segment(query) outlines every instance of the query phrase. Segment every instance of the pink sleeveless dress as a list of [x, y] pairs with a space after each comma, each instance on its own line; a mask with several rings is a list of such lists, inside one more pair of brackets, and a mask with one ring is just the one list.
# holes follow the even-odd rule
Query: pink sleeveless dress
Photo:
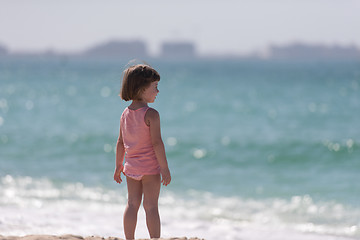
[[125, 149], [125, 155], [124, 174], [136, 180], [141, 180], [144, 175], [154, 175], [160, 173], [160, 167], [155, 154], [151, 140], [150, 132], [150, 128], [146, 125], [145, 120], [145, 116], [146, 112], [151, 108], [148, 107], [144, 107], [136, 110], [132, 110], [127, 108], [123, 111], [120, 122], [122, 131], [122, 135]]

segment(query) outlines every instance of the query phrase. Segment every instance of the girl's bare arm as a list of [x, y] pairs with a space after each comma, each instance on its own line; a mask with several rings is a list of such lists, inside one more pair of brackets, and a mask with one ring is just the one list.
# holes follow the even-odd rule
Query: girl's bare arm
[[122, 135], [121, 131], [121, 127], [120, 125], [120, 130], [119, 137], [117, 141], [116, 148], [116, 163], [114, 176], [114, 180], [119, 183], [123, 182], [122, 181], [121, 177], [121, 173], [123, 170], [123, 162], [125, 154], [125, 150]]
[[161, 169], [162, 183], [166, 186], [170, 183], [171, 179], [171, 175], [168, 166], [168, 164], [166, 156], [165, 149], [161, 136], [160, 121], [160, 117], [158, 112], [154, 109], [150, 108], [147, 112], [145, 118], [146, 122], [150, 127], [150, 131], [151, 139], [155, 153]]

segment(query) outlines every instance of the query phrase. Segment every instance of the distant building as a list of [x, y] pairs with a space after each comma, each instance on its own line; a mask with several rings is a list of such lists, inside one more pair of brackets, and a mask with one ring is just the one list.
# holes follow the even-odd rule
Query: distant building
[[171, 42], [167, 42], [162, 44], [161, 51], [161, 57], [168, 58], [181, 58], [179, 59], [188, 58], [192, 58], [196, 57], [195, 47], [193, 43], [189, 43], [185, 42], [177, 43]]
[[83, 53], [83, 56], [88, 57], [113, 58], [127, 58], [125, 59], [134, 58], [138, 58], [147, 57], [148, 55], [145, 43], [141, 41], [110, 41], [112, 42], [105, 43], [94, 47], [89, 49]]
[[6, 47], [0, 45], [0, 56], [4, 56], [8, 54], [8, 51]]
[[312, 59], [317, 60], [349, 60], [360, 59], [360, 50], [353, 46], [346, 47], [338, 46], [331, 47], [322, 45], [309, 45], [298, 43], [286, 46], [271, 46], [269, 52], [269, 58], [274, 59], [287, 59], [310, 60]]

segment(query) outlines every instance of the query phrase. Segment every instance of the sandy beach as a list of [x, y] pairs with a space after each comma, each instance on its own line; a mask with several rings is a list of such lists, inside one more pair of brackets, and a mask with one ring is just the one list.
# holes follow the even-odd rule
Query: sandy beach
[[[30, 235], [21, 237], [17, 236], [0, 236], [0, 240], [123, 240], [122, 238], [112, 237], [107, 238], [96, 236], [91, 236], [85, 237], [74, 235], [63, 235], [59, 236], [47, 235]], [[205, 240], [194, 237], [196, 238], [179, 237], [180, 238], [176, 237], [172, 238], [161, 238], [157, 240]], [[145, 239], [137, 239], [140, 240], [147, 240]]]

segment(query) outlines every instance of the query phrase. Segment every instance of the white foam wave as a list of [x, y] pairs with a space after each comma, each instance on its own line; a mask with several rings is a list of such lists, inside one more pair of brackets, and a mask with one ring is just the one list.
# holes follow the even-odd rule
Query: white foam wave
[[[237, 197], [219, 197], [208, 193], [193, 191], [180, 194], [164, 190], [160, 199], [160, 207], [164, 237], [179, 236], [196, 236], [208, 239], [229, 239], [233, 240], [240, 239], [310, 239], [338, 240], [351, 238], [355, 239], [360, 236], [360, 209], [351, 208], [335, 202], [314, 202], [310, 196], [295, 196], [289, 200], [281, 199], [241, 199]], [[1, 178], [0, 187], [0, 235], [52, 234], [69, 234], [111, 236], [123, 237], [122, 222], [122, 216], [126, 201], [126, 187], [120, 187], [115, 190], [96, 187], [87, 187], [80, 183], [57, 184], [47, 179], [35, 179], [28, 177], [21, 177], [15, 178], [9, 175]], [[137, 238], [148, 238], [145, 222], [144, 211], [140, 210], [137, 231]]]

